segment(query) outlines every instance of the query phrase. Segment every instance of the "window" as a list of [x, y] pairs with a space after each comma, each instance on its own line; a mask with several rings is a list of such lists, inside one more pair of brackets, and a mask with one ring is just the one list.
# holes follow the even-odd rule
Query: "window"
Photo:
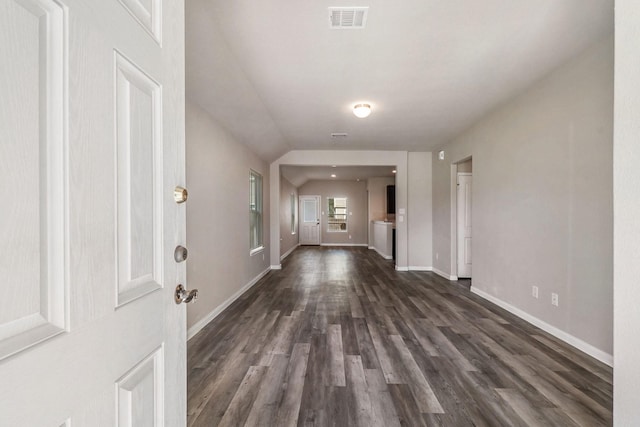
[[252, 253], [259, 251], [263, 248], [263, 234], [262, 230], [263, 226], [263, 213], [262, 180], [262, 176], [258, 173], [250, 169], [250, 249]]
[[290, 198], [290, 210], [291, 230], [291, 234], [296, 234], [296, 198], [294, 193], [291, 193]]
[[328, 215], [327, 217], [328, 227], [327, 231], [332, 232], [347, 232], [347, 198], [331, 197], [333, 198], [328, 198]]

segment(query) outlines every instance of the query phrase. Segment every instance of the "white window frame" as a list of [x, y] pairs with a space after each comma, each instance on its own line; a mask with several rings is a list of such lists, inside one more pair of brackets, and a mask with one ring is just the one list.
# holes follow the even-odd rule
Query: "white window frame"
[[290, 211], [291, 219], [290, 217], [291, 225], [291, 234], [294, 235], [296, 234], [297, 226], [297, 205], [296, 207], [297, 199], [295, 193], [291, 193], [290, 196]]
[[[346, 233], [349, 231], [348, 222], [348, 218], [349, 214], [348, 209], [348, 198], [340, 196], [333, 196], [331, 197], [327, 197], [327, 214], [326, 218], [327, 224], [327, 232], [334, 233]], [[334, 208], [334, 212], [337, 209], [344, 210], [344, 212], [331, 214], [331, 210], [330, 201], [333, 200], [335, 205], [335, 199], [344, 199], [344, 207]], [[332, 223], [332, 216], [337, 216], [335, 215], [344, 216], [344, 228], [337, 229], [331, 229], [331, 225], [336, 223], [335, 220]]]
[[261, 174], [250, 168], [249, 185], [249, 237], [250, 255], [256, 254], [264, 250], [264, 231], [263, 222], [264, 218], [263, 211], [263, 179]]

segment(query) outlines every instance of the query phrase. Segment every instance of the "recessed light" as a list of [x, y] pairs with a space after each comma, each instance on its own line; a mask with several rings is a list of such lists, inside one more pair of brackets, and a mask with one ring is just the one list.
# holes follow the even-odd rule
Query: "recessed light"
[[397, 170], [395, 169], [391, 171], [393, 172], [391, 173], [396, 174], [397, 172]]
[[333, 178], [336, 178], [336, 174], [331, 174], [332, 179]]
[[337, 167], [337, 165], [333, 165], [330, 167], [335, 168]]

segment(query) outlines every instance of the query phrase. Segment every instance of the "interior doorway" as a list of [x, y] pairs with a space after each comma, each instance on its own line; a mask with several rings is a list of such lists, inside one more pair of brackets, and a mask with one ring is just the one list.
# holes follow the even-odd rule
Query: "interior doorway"
[[455, 212], [452, 212], [452, 219], [455, 218], [455, 232], [452, 238], [452, 245], [456, 249], [451, 252], [455, 254], [455, 275], [459, 279], [468, 278], [472, 278], [472, 208], [473, 172], [472, 159], [470, 158], [456, 164], [455, 187], [455, 194], [451, 194], [455, 199]]

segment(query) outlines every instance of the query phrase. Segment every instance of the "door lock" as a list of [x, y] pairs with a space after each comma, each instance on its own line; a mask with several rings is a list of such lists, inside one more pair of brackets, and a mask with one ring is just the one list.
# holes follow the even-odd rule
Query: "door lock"
[[188, 255], [188, 250], [184, 247], [180, 245], [179, 245], [175, 248], [174, 253], [174, 258], [175, 262], [179, 263], [184, 261], [187, 259]]

